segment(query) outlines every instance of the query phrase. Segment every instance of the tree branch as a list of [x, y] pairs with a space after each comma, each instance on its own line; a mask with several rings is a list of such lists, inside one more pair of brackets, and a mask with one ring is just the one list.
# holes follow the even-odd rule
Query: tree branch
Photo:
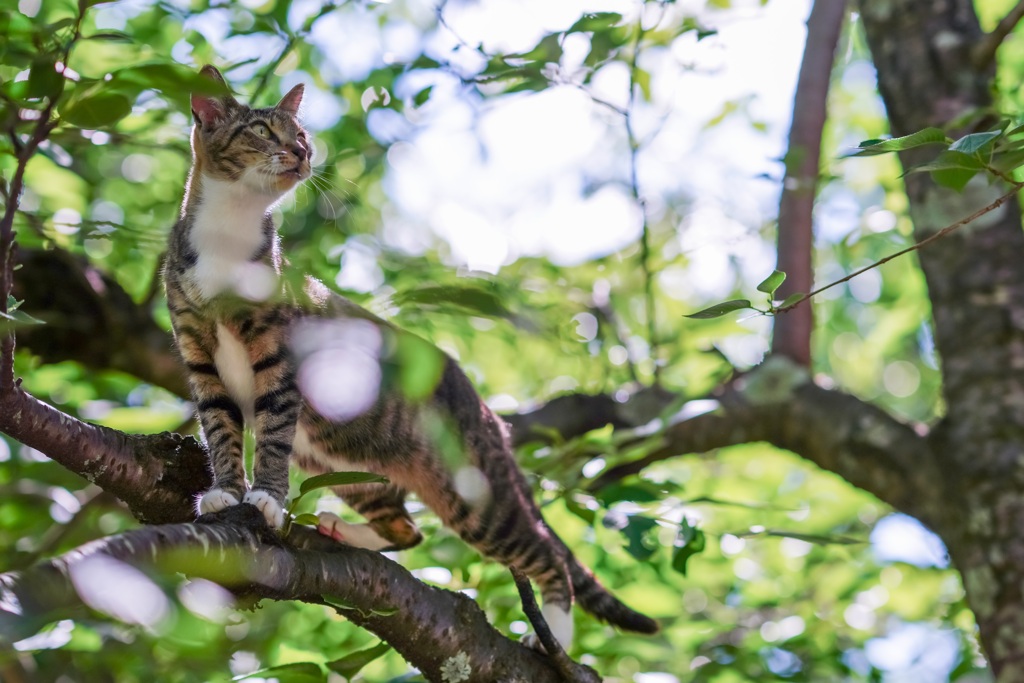
[[894, 419], [884, 411], [850, 395], [817, 387], [801, 369], [785, 359], [777, 356], [725, 388], [717, 396], [719, 409], [673, 424], [663, 432], [664, 445], [641, 459], [615, 466], [601, 474], [587, 487], [593, 491], [637, 473], [654, 463], [683, 454], [704, 452], [732, 445], [762, 441], [793, 452], [912, 516], [933, 527], [938, 523], [943, 508], [942, 477], [926, 439], [909, 426]]
[[[797, 292], [810, 292], [813, 286], [813, 206], [818, 184], [822, 132], [827, 116], [827, 99], [834, 55], [846, 13], [846, 0], [816, 0], [807, 23], [807, 39], [796, 91], [783, 186], [778, 217], [778, 269], [788, 276], [778, 292], [780, 299]], [[773, 352], [784, 355], [807, 368], [811, 361], [812, 306], [802, 306], [788, 315], [775, 318], [772, 345]]]
[[972, 57], [974, 67], [978, 69], [987, 69], [994, 61], [998, 49], [1018, 24], [1024, 17], [1024, 0], [1019, 0], [1015, 7], [1000, 21], [993, 31], [983, 36], [975, 48]]
[[1018, 182], [1010, 184], [1010, 189], [993, 199], [989, 204], [958, 220], [940, 229], [910, 246], [888, 255], [841, 278], [809, 292], [799, 299], [788, 305], [777, 309], [777, 313], [787, 313], [799, 306], [805, 301], [833, 287], [848, 281], [863, 273], [876, 268], [894, 259], [911, 252], [917, 251], [930, 244], [946, 237], [956, 230], [977, 220], [983, 216], [994, 211], [1015, 198], [1017, 194], [1024, 186], [1024, 182]]
[[[133, 531], [99, 541], [33, 567], [30, 571], [0, 574], [0, 638], [13, 642], [35, 632], [41, 625], [90, 603], [91, 592], [83, 568], [105, 557], [169, 577], [179, 572], [190, 578], [203, 578], [227, 587], [242, 599], [300, 600], [317, 604], [345, 605], [338, 611], [352, 622], [380, 636], [431, 681], [456, 680], [481, 683], [497, 681], [529, 681], [533, 683], [557, 683], [563, 680], [549, 658], [510, 640], [493, 628], [475, 602], [462, 594], [428, 586], [411, 575], [406, 569], [376, 552], [340, 545], [305, 527], [297, 527], [285, 543], [266, 527], [258, 510], [245, 504], [200, 519], [198, 524], [165, 525]], [[442, 672], [460, 661], [469, 667], [468, 678], [443, 678]]]
[[195, 517], [194, 499], [212, 484], [205, 450], [194, 438], [169, 433], [150, 435], [129, 435], [116, 430], [83, 422], [37, 400], [18, 386], [0, 394], [0, 430], [16, 440], [41, 452], [71, 471], [86, 478], [126, 503], [133, 514], [142, 521], [156, 523], [189, 521]]

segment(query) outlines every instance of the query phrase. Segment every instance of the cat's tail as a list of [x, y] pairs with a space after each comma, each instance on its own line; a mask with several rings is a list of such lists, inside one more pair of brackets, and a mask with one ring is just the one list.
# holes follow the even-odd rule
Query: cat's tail
[[659, 625], [654, 619], [633, 610], [621, 602], [599, 583], [590, 570], [581, 564], [570, 554], [567, 558], [567, 562], [576, 602], [586, 611], [611, 624], [627, 630], [648, 634], [656, 633], [659, 629]]

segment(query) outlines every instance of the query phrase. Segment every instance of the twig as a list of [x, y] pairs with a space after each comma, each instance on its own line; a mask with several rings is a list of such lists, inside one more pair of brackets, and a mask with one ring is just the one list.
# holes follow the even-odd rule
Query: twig
[[252, 94], [250, 101], [255, 103], [269, 84], [269, 79], [296, 45], [300, 38], [298, 35], [290, 35], [284, 47], [272, 63], [269, 64], [263, 72]]
[[282, 31], [278, 32], [288, 36], [285, 46], [274, 60], [264, 71], [252, 94], [250, 101], [255, 103], [266, 88], [272, 75], [296, 46], [302, 43], [316, 21], [348, 2], [350, 0], [343, 0], [339, 2], [324, 2], [317, 13], [307, 18], [302, 27], [294, 33]]
[[[622, 346], [628, 349], [628, 343], [625, 333], [628, 333], [628, 328], [624, 325], [609, 301], [593, 301], [593, 308], [608, 325], [611, 329], [611, 335], [612, 339]], [[627, 353], [626, 364], [631, 380], [639, 385], [640, 381], [632, 355]]]
[[592, 682], [600, 683], [600, 679], [592, 669], [575, 663], [568, 656], [558, 641], [552, 633], [537, 603], [530, 581], [521, 571], [514, 567], [509, 567], [519, 594], [524, 612], [528, 618], [547, 654], [551, 659], [563, 680], [569, 683], [588, 683]]
[[839, 284], [846, 282], [863, 273], [878, 267], [898, 257], [920, 249], [927, 245], [944, 237], [961, 227], [1000, 207], [1007, 201], [1016, 195], [1024, 186], [1024, 182], [1017, 182], [1012, 184], [1011, 190], [1005, 193], [988, 205], [961, 219], [945, 227], [934, 234], [908, 247], [883, 258], [842, 278], [803, 295], [799, 300], [787, 305], [776, 309], [777, 313], [787, 312], [814, 296]]
[[637, 80], [637, 64], [642, 40], [645, 33], [643, 26], [643, 8], [647, 5], [642, 5], [640, 15], [637, 21], [637, 32], [629, 65], [630, 78], [628, 102], [624, 114], [624, 121], [630, 152], [630, 186], [631, 194], [641, 210], [642, 222], [642, 230], [640, 244], [641, 252], [640, 256], [644, 282], [645, 311], [648, 341], [653, 368], [653, 384], [657, 385], [660, 377], [660, 368], [658, 360], [658, 349], [653, 288], [653, 275], [650, 264], [651, 249], [650, 244], [650, 229], [645, 201], [640, 196], [638, 180], [638, 159], [640, 144], [635, 134], [632, 117], [634, 107], [636, 102]]
[[974, 67], [978, 69], [986, 69], [993, 63], [997, 50], [1017, 25], [1024, 17], [1024, 0], [1019, 0], [1017, 4], [998, 24], [993, 31], [985, 35], [974, 49], [972, 59]]

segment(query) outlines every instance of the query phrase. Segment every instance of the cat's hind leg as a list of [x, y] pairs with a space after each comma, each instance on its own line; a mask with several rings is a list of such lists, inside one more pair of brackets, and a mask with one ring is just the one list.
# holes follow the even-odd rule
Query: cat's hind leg
[[422, 534], [405, 509], [404, 502], [406, 491], [393, 485], [370, 484], [366, 485], [335, 487], [336, 491], [346, 503], [367, 520], [367, 524], [351, 524], [330, 513], [320, 513], [319, 532], [346, 544], [376, 550], [398, 550], [414, 546], [422, 540]]

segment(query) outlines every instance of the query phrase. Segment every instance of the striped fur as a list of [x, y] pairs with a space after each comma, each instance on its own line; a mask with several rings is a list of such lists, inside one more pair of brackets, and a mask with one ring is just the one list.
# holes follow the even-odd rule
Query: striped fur
[[[275, 281], [281, 270], [280, 249], [268, 211], [283, 192], [310, 174], [304, 133], [294, 117], [302, 93], [293, 91], [274, 109], [251, 110], [228, 96], [216, 98], [192, 97], [196, 123], [193, 133], [194, 162], [181, 215], [171, 235], [165, 270], [167, 294], [176, 340], [186, 366], [213, 467], [215, 487], [202, 498], [201, 511], [215, 510], [240, 501], [257, 504], [272, 525], [281, 525], [289, 458], [308, 473], [356, 470], [385, 474], [391, 483], [340, 487], [336, 490], [367, 522], [356, 526], [329, 514], [321, 517], [320, 531], [346, 543], [379, 549], [401, 549], [417, 544], [422, 536], [404, 506], [406, 494], [415, 493], [444, 523], [481, 552], [530, 576], [539, 585], [547, 613], [566, 645], [571, 639], [571, 606], [575, 597], [586, 610], [621, 627], [648, 633], [657, 630], [656, 622], [627, 608], [600, 586], [544, 521], [512, 452], [506, 426], [481, 400], [460, 367], [447, 356], [439, 383], [429, 397], [413, 401], [381, 377], [378, 365], [406, 334], [310, 279], [304, 292], [285, 294]], [[252, 484], [247, 483], [242, 456], [243, 426], [254, 428], [257, 449]], [[345, 414], [328, 411], [333, 397], [347, 405], [365, 393], [366, 401]], [[203, 72], [218, 80], [220, 76], [208, 66]]]

